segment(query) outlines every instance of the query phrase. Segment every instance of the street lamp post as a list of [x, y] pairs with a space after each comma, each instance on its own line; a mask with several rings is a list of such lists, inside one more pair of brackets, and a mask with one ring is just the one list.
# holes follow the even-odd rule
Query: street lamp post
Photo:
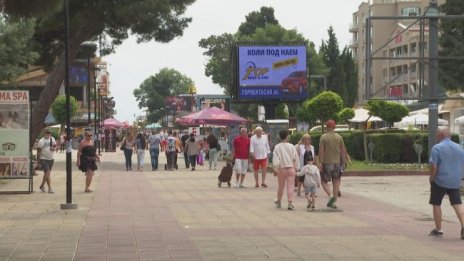
[[77, 204], [73, 204], [72, 201], [72, 149], [70, 141], [71, 135], [70, 118], [71, 120], [70, 109], [70, 88], [69, 65], [69, 5], [68, 0], [64, 0], [64, 14], [65, 44], [65, 53], [64, 51], [65, 59], [65, 82], [66, 104], [66, 162], [66, 203], [61, 205], [61, 209], [77, 209]]

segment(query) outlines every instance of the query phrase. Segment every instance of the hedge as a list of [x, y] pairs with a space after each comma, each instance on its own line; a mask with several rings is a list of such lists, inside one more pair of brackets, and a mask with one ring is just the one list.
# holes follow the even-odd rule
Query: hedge
[[[367, 133], [367, 143], [373, 143], [373, 161], [385, 163], [415, 163], [419, 159], [414, 149], [415, 144], [421, 144], [423, 148], [423, 151], [421, 155], [421, 162], [428, 162], [428, 132], [422, 131], [390, 130], [369, 130]], [[363, 132], [359, 130], [354, 130], [352, 131], [348, 131], [338, 132], [343, 138], [347, 149], [352, 159], [364, 161]], [[310, 142], [314, 145], [317, 155], [318, 153], [318, 146], [320, 137], [323, 133], [317, 132], [313, 133], [310, 133], [312, 142]], [[290, 142], [294, 144], [298, 143], [304, 133], [299, 132], [293, 134], [290, 138]], [[454, 142], [459, 143], [459, 137], [457, 134], [453, 134], [452, 139]]]

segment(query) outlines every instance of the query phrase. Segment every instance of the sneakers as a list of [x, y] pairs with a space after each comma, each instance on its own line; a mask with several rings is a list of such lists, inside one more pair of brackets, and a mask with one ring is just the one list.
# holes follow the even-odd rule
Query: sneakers
[[314, 205], [312, 205], [311, 210], [314, 211], [316, 209]]
[[288, 210], [294, 210], [294, 207], [292, 203], [288, 203]]
[[281, 202], [276, 199], [274, 202], [277, 208], [280, 208], [281, 206]]
[[40, 188], [41, 192], [45, 193], [46, 191], [44, 187], [45, 186], [41, 186]]
[[239, 188], [246, 188], [246, 186], [244, 184], [240, 183]]
[[262, 182], [261, 187], [266, 188], [267, 188], [267, 186], [264, 182], [263, 184]]
[[240, 182], [236, 181], [234, 186], [235, 188], [239, 188], [239, 183]]
[[[434, 230], [430, 231], [429, 236], [439, 237], [443, 237], [444, 233], [441, 231], [436, 230], [438, 229], [432, 229]], [[462, 237], [462, 231], [461, 233], [461, 239]]]
[[335, 197], [331, 197], [328, 202], [327, 204], [328, 205], [326, 206], [331, 208], [334, 203], [335, 203], [336, 199]]
[[48, 191], [48, 193], [55, 193], [53, 189], [50, 188]]

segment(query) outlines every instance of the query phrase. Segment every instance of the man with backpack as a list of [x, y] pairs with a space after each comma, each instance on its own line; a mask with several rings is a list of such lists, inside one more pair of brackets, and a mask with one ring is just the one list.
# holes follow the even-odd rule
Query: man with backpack
[[40, 169], [44, 171], [44, 174], [42, 182], [39, 188], [42, 192], [46, 192], [44, 185], [47, 184], [48, 188], [48, 193], [54, 193], [54, 192], [51, 186], [51, 177], [50, 179], [51, 172], [54, 162], [54, 153], [57, 148], [57, 144], [55, 140], [51, 135], [52, 131], [47, 127], [44, 131], [44, 136], [38, 141], [37, 146], [37, 158], [39, 161]]

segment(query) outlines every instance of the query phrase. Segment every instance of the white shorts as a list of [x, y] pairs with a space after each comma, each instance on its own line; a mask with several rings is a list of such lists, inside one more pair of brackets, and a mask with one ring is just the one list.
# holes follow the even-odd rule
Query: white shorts
[[235, 159], [234, 169], [235, 169], [237, 174], [243, 174], [243, 175], [247, 173], [248, 165], [248, 159]]

